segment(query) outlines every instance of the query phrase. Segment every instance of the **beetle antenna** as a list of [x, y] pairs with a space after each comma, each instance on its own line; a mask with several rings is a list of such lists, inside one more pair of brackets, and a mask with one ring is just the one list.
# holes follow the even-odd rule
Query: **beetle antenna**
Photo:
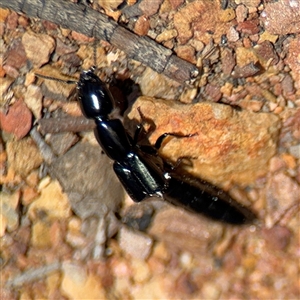
[[77, 80], [65, 80], [56, 78], [49, 76], [44, 75], [35, 73], [35, 76], [46, 79], [52, 80], [63, 83], [68, 84], [77, 84]]
[[95, 64], [91, 67], [91, 71], [95, 72], [97, 68], [96, 66], [97, 64], [97, 40], [95, 39], [93, 43], [93, 62]]

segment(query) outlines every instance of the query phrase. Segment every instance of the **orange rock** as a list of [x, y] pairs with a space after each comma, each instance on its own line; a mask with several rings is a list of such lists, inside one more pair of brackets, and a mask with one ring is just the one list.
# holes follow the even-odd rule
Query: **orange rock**
[[71, 208], [66, 194], [62, 192], [62, 189], [57, 181], [52, 181], [49, 185], [42, 189], [40, 197], [35, 200], [30, 206], [28, 212], [29, 217], [34, 220], [39, 211], [45, 212], [50, 219], [60, 219], [69, 217], [71, 214]]
[[0, 22], [4, 22], [9, 14], [10, 12], [8, 9], [0, 8]]
[[27, 187], [23, 188], [22, 199], [22, 203], [23, 205], [27, 205], [31, 203], [38, 195], [37, 191], [34, 188], [26, 186]]
[[152, 120], [156, 127], [154, 131], [149, 133], [149, 141], [152, 146], [163, 133], [173, 133], [183, 135], [193, 135], [192, 137], [178, 138], [170, 136], [165, 139], [159, 151], [159, 155], [175, 164], [180, 157], [191, 157], [191, 165], [181, 164], [184, 169], [193, 175], [207, 180], [218, 185], [223, 183], [234, 182], [241, 184], [246, 184], [252, 182], [259, 176], [266, 173], [269, 160], [276, 152], [276, 146], [279, 130], [279, 120], [277, 116], [267, 113], [255, 113], [244, 110], [238, 111], [227, 105], [206, 102], [188, 105], [146, 97], [140, 97], [133, 106], [128, 116], [129, 119], [135, 119], [136, 123], [131, 121], [130, 125], [141, 123], [138, 106], [147, 120]]
[[98, 277], [93, 274], [89, 273], [85, 270], [84, 266], [80, 265], [76, 265], [75, 263], [64, 263], [62, 269], [63, 277], [62, 281], [61, 286], [62, 293], [66, 296], [71, 299], [106, 299], [105, 292], [102, 286], [101, 281]]
[[39, 220], [33, 224], [32, 228], [31, 245], [32, 243], [33, 247], [42, 248], [50, 248], [52, 245], [50, 229], [51, 229], [50, 224], [49, 222], [41, 221]]
[[230, 21], [234, 15], [234, 11], [229, 10], [223, 11], [218, 2], [212, 1], [205, 1], [196, 1], [189, 3], [177, 12], [175, 13], [174, 18], [174, 25], [178, 32], [178, 39], [181, 44], [186, 44], [194, 35], [194, 38], [203, 42], [207, 44], [210, 40], [212, 36], [216, 40], [220, 40], [221, 36], [225, 34], [234, 21]]
[[175, 50], [176, 53], [178, 57], [179, 57], [194, 64], [196, 63], [195, 50], [192, 46], [188, 45], [183, 45], [185, 46], [178, 46]]
[[134, 27], [134, 32], [139, 35], [142, 36], [148, 35], [147, 34], [150, 27], [149, 19], [145, 16], [140, 16], [137, 20]]

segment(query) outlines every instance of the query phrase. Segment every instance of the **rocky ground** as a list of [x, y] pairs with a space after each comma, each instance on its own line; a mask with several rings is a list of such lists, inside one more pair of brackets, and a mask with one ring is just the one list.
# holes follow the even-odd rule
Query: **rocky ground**
[[[108, 15], [138, 35], [149, 37], [199, 68], [199, 76], [188, 83], [179, 83], [126, 56], [123, 52], [107, 42], [97, 41], [47, 21], [31, 18], [6, 9], [0, 9], [1, 108], [0, 115], [1, 253], [1, 299], [299, 299], [300, 219], [299, 211], [300, 187], [300, 7], [299, 1], [224, 0], [203, 1], [166, 0], [120, 1], [101, 0], [86, 4]], [[196, 215], [154, 199], [137, 205], [126, 195], [112, 170], [112, 163], [102, 152], [91, 131], [94, 125], [83, 118], [76, 100], [76, 85], [43, 78], [38, 75], [76, 82], [81, 71], [93, 66], [95, 49], [98, 76], [109, 84], [123, 115], [126, 129], [133, 135], [142, 113], [148, 122], [144, 140], [153, 145], [161, 134], [166, 132], [192, 136], [185, 138], [167, 137], [159, 152], [160, 157], [175, 164], [179, 157], [187, 156], [189, 161], [177, 170], [207, 180], [229, 192], [233, 198], [257, 214], [258, 220], [251, 225], [231, 226]]]

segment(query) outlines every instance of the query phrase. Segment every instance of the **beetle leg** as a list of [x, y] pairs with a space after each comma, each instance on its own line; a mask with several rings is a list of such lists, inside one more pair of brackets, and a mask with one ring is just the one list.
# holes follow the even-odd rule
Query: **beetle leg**
[[197, 135], [197, 133], [185, 135], [180, 133], [165, 133], [163, 134], [157, 139], [155, 144], [154, 146], [157, 150], [160, 149], [161, 146], [166, 137], [171, 136], [179, 138], [185, 138], [192, 137], [196, 135]]

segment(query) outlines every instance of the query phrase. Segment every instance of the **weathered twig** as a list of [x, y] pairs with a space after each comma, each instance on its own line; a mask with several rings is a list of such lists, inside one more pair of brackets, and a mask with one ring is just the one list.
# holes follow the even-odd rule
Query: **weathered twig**
[[92, 120], [88, 119], [84, 117], [65, 117], [63, 118], [58, 118], [40, 119], [38, 122], [38, 127], [39, 131], [43, 134], [50, 133], [73, 132], [88, 131], [94, 129], [96, 123]]
[[50, 147], [44, 140], [38, 131], [36, 127], [33, 127], [31, 131], [30, 130], [30, 135], [33, 140], [37, 145], [45, 162], [49, 165], [51, 165], [57, 158]]
[[22, 274], [15, 276], [15, 277], [8, 280], [5, 285], [10, 288], [19, 287], [32, 282], [37, 282], [35, 281], [40, 280], [46, 277], [50, 274], [54, 272], [60, 271], [61, 267], [61, 263], [59, 262], [52, 262], [54, 263], [48, 265], [37, 268], [24, 271]]
[[34, 17], [50, 21], [61, 26], [101, 40], [105, 40], [123, 51], [131, 58], [137, 60], [150, 67], [157, 72], [165, 75], [181, 83], [189, 82], [199, 74], [198, 69], [190, 63], [179, 58], [173, 54], [171, 50], [166, 48], [147, 37], [141, 37], [118, 25], [119, 24], [107, 16], [96, 11], [86, 6], [72, 3], [68, 1], [56, 0], [0, 0], [0, 6], [6, 8], [13, 10], [19, 13], [23, 13], [30, 17]]

